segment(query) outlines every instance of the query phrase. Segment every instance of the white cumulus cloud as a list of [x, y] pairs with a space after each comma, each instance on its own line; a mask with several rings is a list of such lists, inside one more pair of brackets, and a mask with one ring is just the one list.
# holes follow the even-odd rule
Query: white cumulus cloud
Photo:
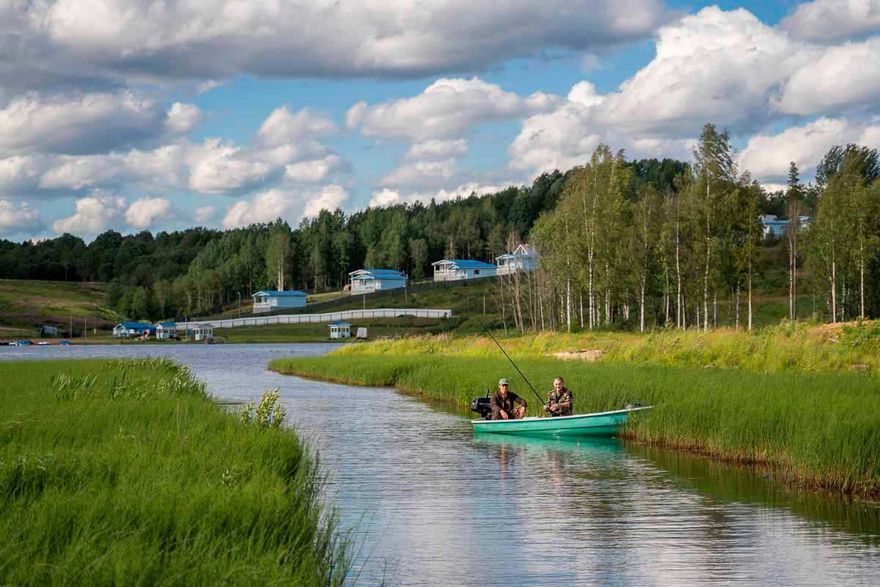
[[6, 236], [21, 233], [31, 233], [42, 228], [42, 220], [39, 211], [35, 210], [26, 202], [17, 202], [4, 199], [0, 199], [0, 235]]
[[166, 115], [155, 101], [140, 97], [131, 92], [115, 93], [82, 93], [72, 96], [41, 96], [33, 93], [11, 100], [0, 112], [0, 152], [93, 153], [122, 147], [156, 137], [162, 133]]
[[866, 145], [875, 148], [880, 147], [880, 124], [853, 123], [846, 120], [823, 117], [813, 122], [800, 126], [794, 126], [772, 135], [758, 134], [751, 137], [739, 157], [740, 168], [749, 170], [755, 178], [770, 183], [783, 183], [786, 179], [790, 162], [794, 161], [798, 165], [802, 178], [809, 178], [814, 174], [816, 166], [824, 155], [832, 146], [853, 143]]
[[798, 5], [794, 12], [782, 20], [781, 27], [794, 37], [813, 41], [828, 42], [847, 39], [880, 30], [880, 0], [816, 0]]
[[196, 127], [202, 120], [202, 112], [196, 105], [174, 102], [167, 113], [166, 128], [173, 134], [186, 134]]
[[171, 201], [165, 198], [149, 197], [143, 197], [133, 202], [128, 208], [125, 213], [126, 223], [133, 228], [138, 229], [145, 229], [150, 228], [153, 224], [159, 220], [168, 218], [171, 213]]
[[473, 126], [484, 123], [514, 118], [549, 110], [559, 103], [559, 98], [539, 92], [527, 97], [523, 97], [477, 78], [467, 79], [450, 79], [442, 78], [433, 83], [417, 96], [397, 99], [371, 106], [360, 103], [349, 110], [347, 118], [350, 127], [358, 127], [363, 135], [370, 137], [400, 139], [418, 142], [432, 139], [457, 138]]
[[307, 108], [294, 112], [292, 112], [285, 106], [274, 110], [261, 126], [258, 132], [258, 138], [264, 144], [270, 146], [276, 146], [312, 138], [323, 135], [333, 134], [338, 130], [336, 124], [330, 119], [325, 116], [315, 113]]
[[424, 160], [429, 159], [443, 159], [462, 156], [466, 154], [468, 149], [467, 141], [464, 139], [456, 139], [452, 140], [429, 140], [414, 144], [410, 147], [405, 155], [406, 159]]
[[415, 161], [403, 164], [382, 178], [381, 184], [388, 186], [434, 187], [440, 187], [446, 184], [456, 174], [456, 165], [454, 160], [449, 159], [438, 161]]
[[4, 2], [0, 14], [16, 34], [18, 45], [43, 58], [44, 76], [65, 77], [64, 69], [79, 66], [83, 75], [108, 72], [135, 78], [219, 80], [241, 74], [284, 76], [407, 76], [476, 69], [515, 57], [535, 55], [550, 50], [577, 52], [604, 48], [649, 36], [668, 14], [660, 0], [546, 0], [539, 4], [529, 0], [488, 0], [476, 3], [463, 0], [394, 0], [386, 3], [373, 0], [286, 0], [243, 2], [236, 0], [209, 0], [202, 2], [155, 2], [148, 0], [59, 0], [55, 2]]
[[97, 193], [93, 195], [78, 199], [76, 203], [76, 209], [73, 215], [58, 220], [53, 223], [53, 229], [58, 233], [68, 233], [92, 236], [96, 235], [111, 227], [118, 225], [125, 211], [125, 200], [118, 196]]

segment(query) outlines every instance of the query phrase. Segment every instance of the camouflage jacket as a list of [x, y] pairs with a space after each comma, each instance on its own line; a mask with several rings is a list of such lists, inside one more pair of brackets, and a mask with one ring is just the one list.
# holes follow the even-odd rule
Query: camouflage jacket
[[563, 403], [568, 403], [570, 404], [568, 408], [561, 408], [555, 412], [551, 412], [551, 415], [556, 416], [563, 416], [572, 415], [573, 411], [573, 394], [568, 388], [564, 387], [559, 393], [554, 389], [548, 393], [548, 405]]

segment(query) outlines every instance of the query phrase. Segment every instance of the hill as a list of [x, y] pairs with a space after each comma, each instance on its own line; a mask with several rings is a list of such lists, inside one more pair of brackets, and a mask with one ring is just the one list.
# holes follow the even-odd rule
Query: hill
[[74, 336], [81, 332], [86, 323], [90, 329], [107, 330], [120, 318], [107, 307], [106, 285], [98, 282], [79, 283], [75, 282], [25, 280], [0, 280], [0, 339], [15, 336], [35, 336], [40, 326], [45, 324], [60, 327], [63, 334], [67, 335], [72, 324]]

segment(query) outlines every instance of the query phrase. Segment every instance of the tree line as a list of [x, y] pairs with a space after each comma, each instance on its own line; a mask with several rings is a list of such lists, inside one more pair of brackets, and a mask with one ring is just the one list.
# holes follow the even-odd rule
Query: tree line
[[818, 301], [817, 315], [833, 321], [880, 315], [880, 168], [876, 150], [854, 145], [832, 147], [819, 164], [815, 183], [803, 186], [796, 165], [791, 163], [787, 190], [769, 195], [747, 172], [738, 169], [728, 134], [707, 123], [703, 129], [691, 164], [683, 165], [672, 178], [661, 185], [638, 176], [639, 165], [628, 165], [624, 153], [601, 144], [587, 163], [568, 172], [566, 183], [555, 209], [540, 217], [532, 231], [532, 241], [541, 255], [540, 269], [532, 275], [513, 276], [508, 279], [505, 313], [519, 330], [626, 327], [642, 330], [658, 327], [707, 329], [724, 324], [751, 329], [754, 324], [755, 282], [768, 251], [780, 246], [773, 236], [765, 236], [761, 216], [769, 212], [790, 220], [781, 244], [788, 254], [788, 318], [806, 317], [807, 309], [797, 307], [802, 287]]
[[510, 234], [525, 240], [539, 215], [553, 209], [565, 182], [565, 174], [557, 172], [542, 174], [528, 187], [511, 187], [491, 195], [466, 197], [444, 202], [406, 204], [362, 210], [349, 215], [339, 210], [323, 211], [293, 227], [283, 220], [224, 231], [196, 228], [153, 235], [149, 230], [126, 236], [110, 229], [88, 244], [69, 233], [53, 239], [16, 243], [0, 239], [0, 274], [1, 278], [108, 282], [108, 304], [128, 319], [180, 318], [208, 314], [238, 303], [260, 289], [300, 289], [312, 292], [338, 290], [347, 283], [348, 272], [365, 267], [399, 269], [415, 280], [430, 277], [431, 262], [447, 257], [492, 260], [504, 252]]

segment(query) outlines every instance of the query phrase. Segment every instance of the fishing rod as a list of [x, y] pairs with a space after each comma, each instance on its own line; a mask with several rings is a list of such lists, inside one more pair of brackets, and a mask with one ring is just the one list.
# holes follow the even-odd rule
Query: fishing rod
[[516, 370], [529, 387], [538, 398], [542, 405], [546, 407], [546, 403], [516, 364], [487, 327], [485, 331]]

